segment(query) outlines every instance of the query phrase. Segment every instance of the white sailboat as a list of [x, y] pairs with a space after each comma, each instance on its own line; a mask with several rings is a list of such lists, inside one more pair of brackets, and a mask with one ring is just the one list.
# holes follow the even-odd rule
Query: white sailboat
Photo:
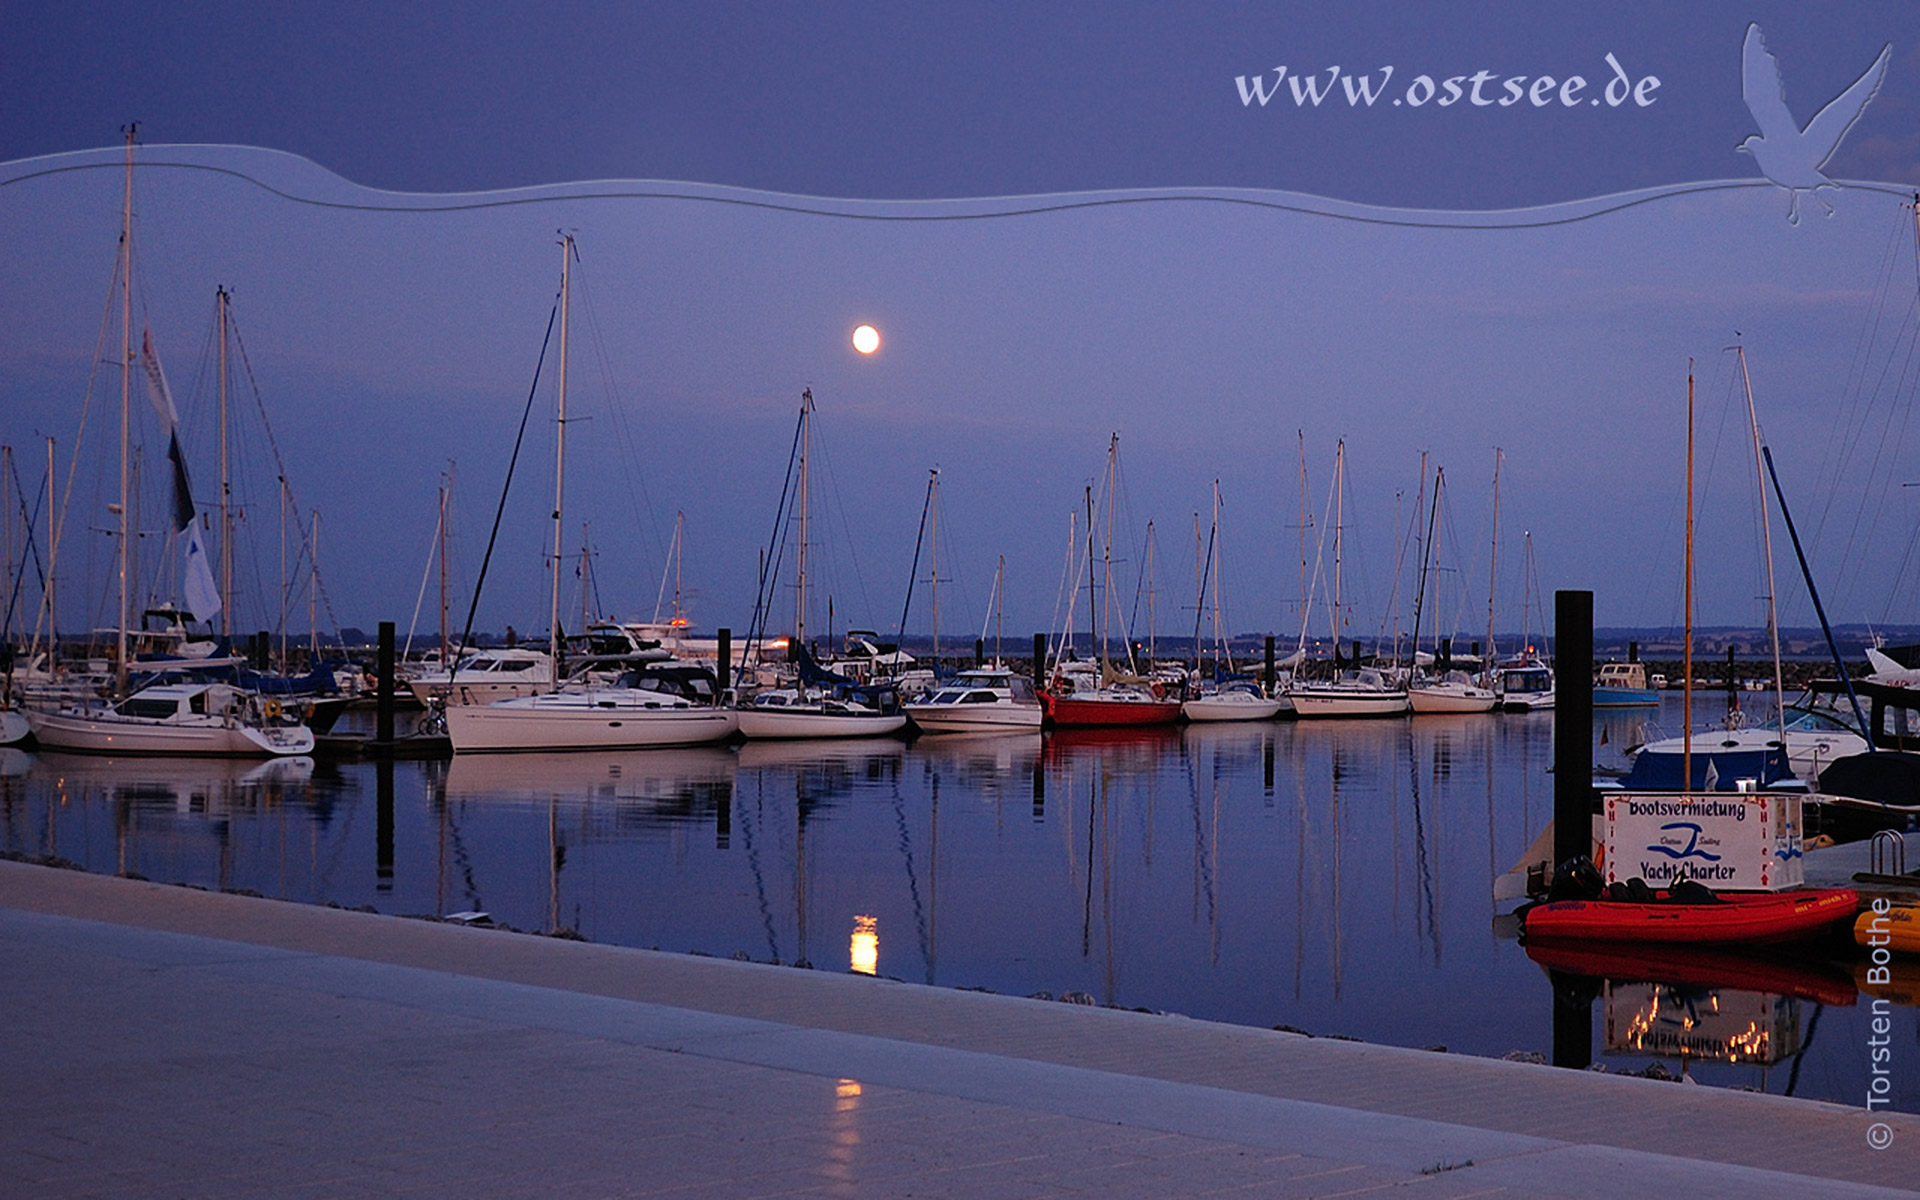
[[[559, 618], [571, 266], [576, 255], [573, 237], [561, 234], [562, 270], [558, 302], [560, 332], [557, 401], [556, 467], [549, 646], [546, 652], [514, 649], [477, 653], [458, 663], [442, 679], [427, 675], [413, 682], [416, 694], [444, 687], [450, 702], [445, 711], [448, 735], [455, 752], [616, 749], [696, 744], [726, 739], [737, 729], [733, 714], [717, 706], [711, 674], [698, 667], [669, 672], [660, 664], [647, 664], [607, 685], [575, 691], [556, 691], [554, 664], [560, 661]], [[512, 693], [476, 703], [489, 690]]]
[[[820, 667], [807, 647], [806, 629], [810, 503], [809, 455], [814, 401], [809, 388], [802, 393], [794, 463], [797, 524], [795, 628], [787, 644], [799, 677], [790, 685], [762, 690], [740, 702], [737, 713], [739, 732], [749, 739], [803, 739], [883, 736], [903, 730], [909, 718], [891, 684], [864, 685]], [[761, 632], [768, 599], [764, 589], [749, 647], [757, 651], [765, 642]]]
[[[1189, 721], [1212, 722], [1257, 721], [1273, 719], [1287, 703], [1283, 698], [1269, 698], [1252, 680], [1225, 678], [1220, 682], [1185, 700], [1181, 707], [1182, 715]], [[1200, 572], [1201, 585], [1196, 607], [1194, 646], [1194, 677], [1198, 678], [1200, 657], [1199, 625], [1209, 584], [1213, 592], [1212, 621], [1216, 655], [1216, 675], [1231, 676], [1232, 668], [1221, 614], [1218, 542], [1220, 498], [1218, 479], [1213, 484], [1213, 508], [1207, 555]]]
[[[1285, 694], [1300, 718], [1399, 716], [1408, 713], [1408, 696], [1405, 689], [1393, 684], [1377, 669], [1367, 668], [1338, 670], [1333, 678], [1325, 680], [1304, 680], [1297, 675]], [[1337, 443], [1335, 472], [1332, 487], [1334, 567], [1332, 577], [1331, 631], [1336, 660], [1342, 636], [1341, 626], [1344, 472], [1344, 439]], [[1304, 657], [1308, 613], [1303, 611], [1300, 655]]]
[[[1434, 490], [1419, 585], [1416, 591], [1414, 632], [1415, 668], [1408, 689], [1409, 704], [1414, 714], [1457, 714], [1490, 712], [1496, 703], [1494, 691], [1475, 684], [1464, 671], [1450, 670], [1438, 675], [1428, 674], [1421, 660], [1426, 657], [1418, 649], [1428, 576], [1439, 569], [1435, 537], [1439, 527], [1437, 517], [1442, 501], [1445, 468], [1435, 467]], [[1438, 621], [1436, 616], [1436, 642]]]
[[[126, 129], [125, 193], [118, 282], [121, 293], [121, 390], [120, 497], [117, 505], [119, 616], [113, 667], [115, 704], [91, 699], [27, 711], [26, 720], [35, 739], [46, 747], [78, 751], [147, 754], [275, 756], [308, 754], [314, 747], [314, 734], [272, 702], [220, 683], [172, 683], [148, 687], [129, 695], [134, 637], [129, 628], [133, 589], [131, 543], [138, 531], [131, 524], [132, 383], [136, 361], [132, 321], [132, 197], [135, 127]], [[203, 547], [178, 434], [178, 414], [150, 336], [143, 337], [136, 357], [153, 406], [165, 425], [171, 469], [171, 532], [180, 538], [185, 552], [185, 593], [190, 608], [207, 618], [224, 607]]]

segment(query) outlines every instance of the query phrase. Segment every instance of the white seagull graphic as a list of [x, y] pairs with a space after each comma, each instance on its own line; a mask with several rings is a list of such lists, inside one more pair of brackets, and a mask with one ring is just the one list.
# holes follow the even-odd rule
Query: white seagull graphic
[[1736, 149], [1751, 154], [1767, 179], [1790, 192], [1789, 222], [1797, 225], [1799, 192], [1810, 191], [1831, 216], [1834, 210], [1818, 193], [1818, 189], [1839, 187], [1820, 170], [1880, 87], [1890, 57], [1891, 45], [1885, 46], [1873, 65], [1861, 77], [1827, 105], [1802, 130], [1788, 110], [1776, 59], [1766, 48], [1758, 23], [1750, 23], [1744, 41], [1742, 70], [1743, 96], [1761, 134], [1747, 137]]

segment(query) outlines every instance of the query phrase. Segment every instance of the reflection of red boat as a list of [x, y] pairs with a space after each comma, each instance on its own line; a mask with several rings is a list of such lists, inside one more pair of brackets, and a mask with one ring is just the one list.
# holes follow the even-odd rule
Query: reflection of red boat
[[1177, 749], [1180, 744], [1180, 732], [1175, 726], [1085, 726], [1054, 729], [1045, 737], [1045, 751], [1050, 757], [1084, 748], [1140, 748], [1156, 752]]
[[1852, 977], [1822, 964], [1758, 958], [1733, 948], [1604, 942], [1528, 942], [1526, 952], [1532, 960], [1549, 970], [1617, 981], [1649, 982], [1691, 987], [1738, 990], [1793, 997], [1833, 1006], [1853, 1006], [1859, 991]]
[[1723, 894], [1715, 904], [1664, 903], [1666, 892], [1654, 892], [1655, 903], [1606, 900], [1572, 900], [1543, 903], [1524, 911], [1522, 928], [1527, 939], [1712, 944], [1753, 944], [1798, 940], [1836, 923], [1852, 921], [1859, 904], [1853, 889], [1812, 889], [1788, 892]]
[[1045, 690], [1039, 693], [1046, 721], [1057, 727], [1097, 727], [1170, 725], [1177, 721], [1181, 707], [1179, 700], [1157, 698], [1148, 693], [1124, 689], [1113, 689], [1097, 693], [1062, 696]]

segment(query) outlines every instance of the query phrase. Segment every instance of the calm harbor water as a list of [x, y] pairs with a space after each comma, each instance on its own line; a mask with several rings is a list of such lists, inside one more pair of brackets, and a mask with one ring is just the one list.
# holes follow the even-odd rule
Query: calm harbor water
[[[908, 742], [780, 743], [612, 754], [463, 756], [448, 762], [170, 762], [0, 751], [0, 847], [25, 855], [59, 855], [90, 870], [408, 915], [479, 911], [523, 931], [573, 930], [594, 941], [844, 970], [864, 967], [904, 980], [1025, 995], [1083, 993], [1102, 1003], [1464, 1053], [1551, 1052], [1554, 984], [1501, 921], [1489, 884], [1520, 856], [1552, 811], [1552, 713], [1188, 727], [1179, 731], [924, 737]], [[1682, 986], [1563, 979], [1562, 995], [1590, 1007], [1597, 1059], [1637, 1070], [1659, 1061], [1702, 1082], [1864, 1104], [1873, 1014], [1860, 964], [1796, 960], [1782, 967], [1778, 955], [1693, 966]], [[1920, 963], [1895, 961], [1894, 1107], [1920, 1112]], [[1646, 734], [1649, 716], [1615, 712], [1595, 719], [1596, 756], [1607, 763]], [[1754, 1062], [1687, 1061], [1737, 1051]], [[1678, 699], [1658, 719], [1677, 731]]]

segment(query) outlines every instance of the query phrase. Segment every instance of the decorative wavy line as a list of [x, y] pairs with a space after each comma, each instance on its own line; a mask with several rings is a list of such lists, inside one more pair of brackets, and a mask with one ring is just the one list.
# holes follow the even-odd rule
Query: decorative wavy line
[[[1682, 183], [1546, 205], [1504, 210], [1401, 210], [1294, 193], [1257, 194], [1251, 189], [1144, 189], [986, 198], [867, 200], [790, 196], [722, 185], [637, 181], [630, 186], [589, 183], [558, 184], [493, 193], [433, 195], [396, 193], [386, 202], [329, 199], [288, 190], [248, 170], [187, 159], [137, 159], [141, 171], [159, 169], [189, 171], [232, 178], [288, 202], [333, 210], [379, 213], [452, 213], [565, 201], [608, 200], [653, 200], [717, 204], [777, 213], [890, 223], [934, 223], [1004, 219], [1132, 206], [1166, 204], [1220, 204], [1392, 227], [1454, 229], [1535, 229], [1566, 225], [1674, 198], [1717, 191], [1777, 186], [1763, 178]], [[0, 189], [71, 173], [124, 168], [123, 151], [105, 149], [0, 164], [0, 171], [29, 167], [0, 179]], [[326, 173], [343, 186], [371, 192], [298, 155], [250, 147], [170, 147], [172, 151], [203, 149], [283, 156]], [[1914, 189], [1886, 183], [1847, 180], [1841, 186], [1908, 198]], [[37, 163], [78, 156], [96, 160], [32, 167]]]

